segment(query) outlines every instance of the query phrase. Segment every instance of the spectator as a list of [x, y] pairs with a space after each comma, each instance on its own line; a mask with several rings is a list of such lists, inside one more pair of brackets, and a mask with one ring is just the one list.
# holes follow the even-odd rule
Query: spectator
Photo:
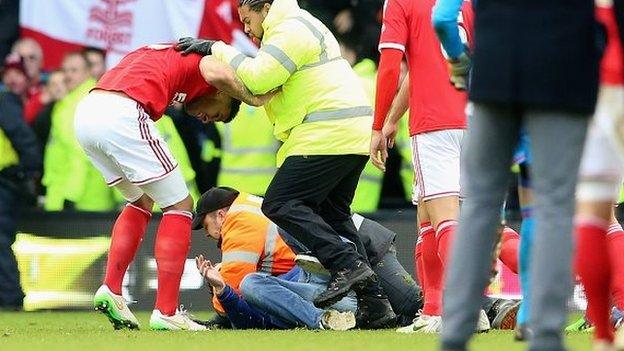
[[[221, 148], [220, 152], [221, 162], [217, 182], [217, 186], [230, 186], [255, 195], [264, 196], [267, 188], [276, 171], [276, 154], [280, 144], [274, 136], [271, 122], [266, 115], [264, 108], [241, 104], [238, 115], [231, 123], [225, 124], [220, 123], [216, 125], [221, 137]], [[248, 128], [251, 124], [255, 128]]]
[[11, 52], [11, 46], [18, 37], [19, 35], [19, 0], [4, 0], [0, 2], [0, 59], [5, 57]]
[[37, 116], [34, 123], [33, 128], [40, 145], [42, 153], [48, 140], [50, 129], [52, 112], [56, 102], [62, 99], [67, 93], [67, 87], [65, 81], [65, 74], [60, 70], [56, 70], [49, 74], [47, 83], [43, 94], [46, 96], [47, 102], [43, 109]]
[[[19, 96], [10, 92], [1, 92], [0, 97], [0, 309], [20, 310], [22, 308], [24, 295], [20, 285], [19, 274], [16, 260], [11, 248], [16, 236], [16, 211], [20, 200], [32, 195], [33, 186], [24, 186], [32, 184], [29, 180], [35, 178], [40, 171], [41, 165], [41, 157], [34, 135], [24, 122], [22, 118], [22, 103]], [[13, 70], [9, 68], [13, 61], [9, 58], [4, 68], [3, 81], [9, 79], [5, 76]]]
[[91, 76], [96, 80], [99, 80], [106, 71], [106, 61], [105, 52], [101, 49], [93, 47], [86, 47], [82, 52], [86, 57], [90, 65]]
[[309, 11], [318, 18], [337, 35], [342, 36], [346, 35], [358, 37], [356, 51], [361, 58], [369, 58], [377, 61], [379, 56], [376, 44], [380, 34], [380, 13], [382, 6], [382, 1], [378, 0], [353, 0], [349, 1], [343, 0], [334, 1], [320, 0], [302, 0], [301, 7]]
[[11, 54], [6, 58], [3, 70], [2, 81], [7, 91], [19, 97], [21, 108], [23, 108], [23, 98], [28, 90], [29, 82], [24, 63], [24, 59], [17, 54]]
[[43, 93], [43, 88], [45, 81], [42, 71], [43, 61], [43, 52], [41, 47], [38, 42], [31, 38], [21, 38], [13, 45], [12, 52], [18, 54], [23, 58], [26, 72], [29, 79], [29, 88], [24, 98], [24, 118], [28, 124], [32, 125], [36, 116], [41, 110], [45, 104]]
[[109, 211], [115, 208], [114, 192], [105, 183], [99, 173], [90, 163], [76, 139], [74, 129], [74, 113], [78, 103], [95, 85], [95, 81], [90, 75], [90, 67], [85, 56], [79, 52], [73, 52], [65, 56], [62, 63], [62, 68], [69, 93], [57, 103], [52, 111], [50, 133], [44, 157], [44, 172], [43, 183], [47, 188], [44, 208], [49, 211], [69, 210], [74, 209], [84, 211]]

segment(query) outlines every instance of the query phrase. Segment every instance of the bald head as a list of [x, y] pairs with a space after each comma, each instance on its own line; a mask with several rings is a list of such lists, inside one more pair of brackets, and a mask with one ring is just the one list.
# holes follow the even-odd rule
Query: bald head
[[15, 42], [12, 48], [12, 52], [16, 53], [23, 57], [25, 65], [26, 71], [31, 81], [36, 82], [39, 80], [43, 64], [43, 52], [41, 47], [37, 41], [31, 38], [23, 38]]

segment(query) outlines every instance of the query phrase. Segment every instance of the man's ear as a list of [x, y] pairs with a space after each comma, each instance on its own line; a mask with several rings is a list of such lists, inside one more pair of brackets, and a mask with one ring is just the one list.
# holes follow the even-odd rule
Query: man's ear
[[263, 16], [266, 17], [270, 9], [271, 5], [270, 3], [264, 3], [263, 8]]

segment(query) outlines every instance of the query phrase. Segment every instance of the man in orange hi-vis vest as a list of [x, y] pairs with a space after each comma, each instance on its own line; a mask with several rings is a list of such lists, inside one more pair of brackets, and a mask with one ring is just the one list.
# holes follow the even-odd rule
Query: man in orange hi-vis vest
[[[237, 328], [244, 328], [251, 325], [283, 329], [297, 327], [306, 327], [313, 329], [347, 330], [355, 326], [355, 312], [357, 308], [357, 303], [354, 297], [347, 297], [325, 310], [314, 307], [312, 299], [326, 289], [327, 279], [311, 279], [307, 282], [284, 280], [293, 289], [285, 289], [280, 298], [288, 299], [291, 312], [288, 319], [275, 317], [276, 313], [267, 313], [256, 308], [238, 297], [244, 284], [243, 279], [251, 273], [263, 273], [268, 276], [295, 277], [302, 271], [295, 267], [295, 255], [279, 235], [277, 226], [261, 213], [262, 198], [225, 187], [214, 187], [203, 194], [197, 205], [197, 214], [193, 222], [193, 229], [204, 228], [207, 236], [218, 241], [222, 254], [222, 261], [218, 272], [211, 263], [200, 256], [197, 260], [198, 269], [212, 285], [214, 294], [213, 303], [216, 311], [221, 314], [226, 314]], [[217, 283], [210, 279], [207, 271], [221, 276]], [[242, 310], [246, 312], [244, 316], [238, 312]]]

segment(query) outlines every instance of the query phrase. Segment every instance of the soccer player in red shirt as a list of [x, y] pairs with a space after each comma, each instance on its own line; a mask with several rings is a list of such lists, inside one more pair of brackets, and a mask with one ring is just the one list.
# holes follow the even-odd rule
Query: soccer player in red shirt
[[577, 246], [575, 261], [576, 271], [582, 282], [588, 300], [587, 317], [595, 327], [594, 338], [594, 350], [624, 349], [624, 329], [620, 329], [614, 343], [614, 334], [610, 318], [610, 309], [612, 300], [618, 309], [624, 308], [624, 284], [622, 251], [624, 236], [622, 228], [613, 215], [613, 203], [617, 201], [624, 174], [624, 135], [621, 127], [624, 120], [624, 51], [619, 37], [614, 8], [611, 0], [596, 0], [596, 17], [605, 26], [607, 37], [607, 44], [601, 63], [600, 75], [601, 83], [594, 118], [588, 132], [579, 174], [579, 182], [577, 188], [576, 226]]
[[178, 330], [202, 330], [206, 328], [195, 323], [182, 311], [178, 310], [179, 285], [190, 243], [193, 202], [177, 164], [155, 126], [169, 104], [176, 102], [183, 103], [188, 113], [203, 121], [230, 121], [237, 113], [241, 100], [253, 105], [262, 105], [271, 95], [255, 97], [244, 87], [231, 68], [207, 56], [192, 54], [184, 56], [174, 50], [173, 45], [150, 45], [129, 53], [118, 65], [103, 75], [97, 85], [78, 105], [75, 116], [75, 127], [77, 139], [92, 162], [100, 171], [109, 185], [117, 188], [129, 203], [120, 214], [114, 225], [104, 281], [94, 297], [95, 307], [105, 313], [116, 329], [125, 327], [138, 328], [138, 321], [128, 308], [121, 294], [122, 281], [128, 266], [134, 257], [146, 230], [154, 203], [162, 209], [163, 215], [158, 228], [155, 246], [158, 280], [155, 308], [150, 319], [151, 329]]
[[[381, 54], [377, 83], [376, 106], [371, 143], [371, 157], [373, 164], [384, 170], [387, 138], [392, 146], [400, 114], [394, 113], [386, 119], [397, 90], [400, 63], [405, 53], [409, 68], [409, 120], [416, 184], [414, 188], [413, 202], [418, 204], [421, 244], [417, 246], [416, 254], [425, 296], [425, 304], [422, 315], [412, 325], [413, 331], [438, 332], [441, 324], [443, 270], [448, 257], [449, 243], [458, 218], [460, 189], [459, 178], [460, 147], [466, 125], [465, 105], [467, 97], [465, 93], [457, 90], [450, 84], [444, 52], [431, 24], [431, 13], [435, 0], [412, 1], [408, 0], [387, 0], [385, 4], [382, 31], [379, 46]], [[469, 39], [472, 17], [470, 6], [463, 6], [460, 23]], [[404, 95], [403, 104], [407, 103]]]

